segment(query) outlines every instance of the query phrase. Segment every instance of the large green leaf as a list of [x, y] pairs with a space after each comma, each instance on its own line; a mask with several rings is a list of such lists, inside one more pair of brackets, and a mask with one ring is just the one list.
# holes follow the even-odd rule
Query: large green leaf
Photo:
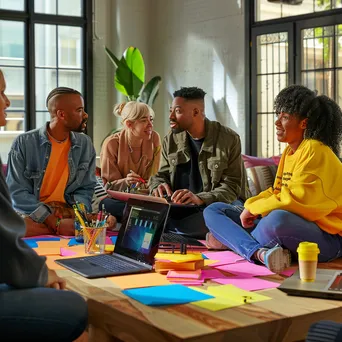
[[157, 96], [158, 92], [161, 81], [161, 77], [159, 76], [155, 76], [146, 84], [142, 90], [141, 95], [140, 93], [139, 101], [148, 104], [151, 108]]
[[105, 51], [107, 55], [114, 65], [116, 67], [118, 67], [120, 61], [119, 60], [105, 45]]
[[140, 52], [137, 48], [129, 47], [125, 52], [122, 59], [119, 62], [117, 70], [115, 75], [115, 79], [114, 83], [117, 90], [118, 90], [129, 98], [129, 99], [134, 100], [138, 97], [144, 82], [144, 78], [145, 70], [144, 62], [142, 56]]

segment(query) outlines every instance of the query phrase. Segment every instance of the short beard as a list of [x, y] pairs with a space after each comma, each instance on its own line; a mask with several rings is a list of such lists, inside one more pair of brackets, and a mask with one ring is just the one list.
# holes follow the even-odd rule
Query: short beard
[[84, 129], [83, 127], [82, 127], [84, 123], [88, 122], [85, 120], [86, 121], [82, 121], [82, 122], [78, 128], [73, 130], [75, 132], [82, 133], [86, 133], [87, 128], [87, 124]]
[[179, 127], [171, 128], [173, 134], [177, 134], [185, 131], [186, 130], [182, 128], [178, 126]]

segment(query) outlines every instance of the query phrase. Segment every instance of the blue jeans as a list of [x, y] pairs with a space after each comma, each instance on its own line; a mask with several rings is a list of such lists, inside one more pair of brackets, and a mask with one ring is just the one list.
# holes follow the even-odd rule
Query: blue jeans
[[204, 218], [207, 226], [215, 238], [243, 257], [250, 261], [256, 251], [263, 247], [271, 248], [278, 244], [287, 249], [291, 252], [293, 259], [297, 259], [297, 248], [300, 242], [304, 241], [308, 241], [317, 243], [320, 249], [319, 262], [326, 262], [342, 256], [342, 237], [339, 235], [333, 235], [321, 230], [316, 223], [308, 221], [297, 215], [284, 210], [274, 210], [266, 216], [259, 220], [256, 220], [254, 228], [250, 229], [244, 229], [241, 224], [240, 215], [244, 208], [242, 202], [236, 201], [231, 204], [218, 202], [210, 205], [204, 210]]
[[73, 292], [44, 288], [16, 289], [10, 287], [4, 284], [0, 284], [0, 331], [2, 336], [6, 336], [5, 340], [8, 341], [63, 342], [72, 341], [82, 334], [87, 325], [88, 315], [87, 304], [81, 296]]

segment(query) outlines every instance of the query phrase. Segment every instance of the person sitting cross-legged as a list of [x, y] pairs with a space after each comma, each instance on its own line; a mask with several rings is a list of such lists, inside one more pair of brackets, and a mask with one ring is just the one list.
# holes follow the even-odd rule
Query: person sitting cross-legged
[[49, 93], [46, 102], [51, 118], [43, 127], [21, 134], [15, 139], [9, 152], [7, 182], [10, 192], [14, 209], [23, 216], [26, 224], [26, 236], [49, 234], [74, 235], [74, 213], [71, 205], [77, 201], [84, 204], [89, 212], [96, 182], [95, 175], [95, 151], [90, 138], [83, 133], [86, 128], [88, 116], [84, 109], [84, 103], [81, 94], [76, 90], [64, 87], [58, 87]]
[[276, 119], [275, 123], [277, 140], [287, 144], [280, 161], [273, 187], [247, 200], [243, 206], [234, 206], [224, 203], [214, 203], [204, 210], [205, 221], [210, 231], [207, 237], [207, 245], [212, 248], [227, 246], [248, 260], [264, 263], [272, 272], [279, 273], [290, 265], [290, 257], [296, 258], [299, 243], [305, 241], [317, 243], [320, 250], [318, 258], [319, 262], [326, 262], [342, 256], [342, 165], [339, 159], [342, 133], [342, 111], [335, 102], [324, 95], [318, 96], [306, 87], [298, 85], [291, 85], [280, 92], [275, 100]]

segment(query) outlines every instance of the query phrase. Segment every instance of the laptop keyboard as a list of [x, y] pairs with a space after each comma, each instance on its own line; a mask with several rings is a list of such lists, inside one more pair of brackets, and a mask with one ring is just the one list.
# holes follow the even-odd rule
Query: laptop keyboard
[[188, 245], [204, 247], [204, 246], [202, 243], [195, 239], [190, 237], [186, 237], [182, 235], [173, 233], [165, 233], [162, 235], [161, 242], [186, 244]]
[[124, 260], [115, 258], [115, 256], [103, 255], [97, 255], [99, 256], [92, 257], [91, 260], [89, 258], [88, 261], [89, 263], [94, 264], [98, 266], [100, 266], [110, 271], [117, 272], [126, 271], [130, 269], [134, 269], [139, 268], [138, 266], [131, 263], [125, 262]]

